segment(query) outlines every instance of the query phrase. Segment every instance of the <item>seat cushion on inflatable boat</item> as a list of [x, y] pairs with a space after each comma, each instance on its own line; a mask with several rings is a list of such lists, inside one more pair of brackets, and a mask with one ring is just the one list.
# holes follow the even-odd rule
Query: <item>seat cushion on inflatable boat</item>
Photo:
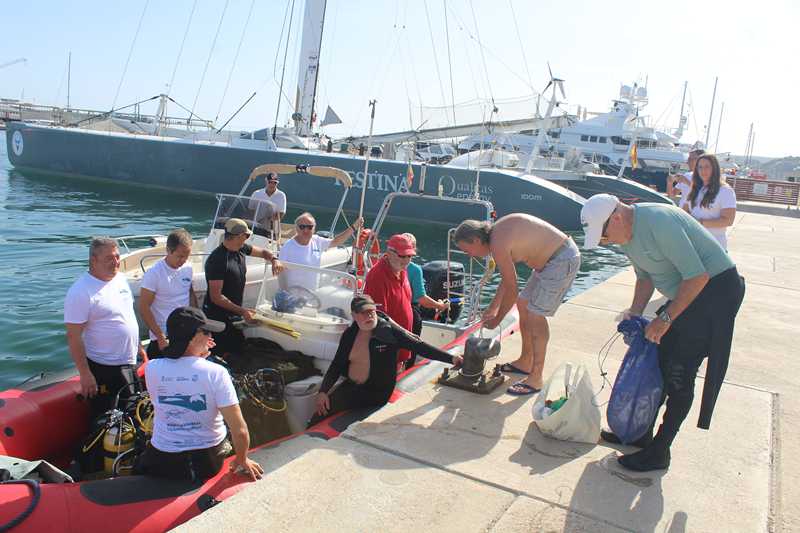
[[109, 479], [83, 482], [80, 487], [82, 495], [87, 499], [99, 505], [110, 506], [141, 502], [166, 498], [172, 498], [196, 492], [201, 485], [197, 483], [136, 475], [131, 475]]

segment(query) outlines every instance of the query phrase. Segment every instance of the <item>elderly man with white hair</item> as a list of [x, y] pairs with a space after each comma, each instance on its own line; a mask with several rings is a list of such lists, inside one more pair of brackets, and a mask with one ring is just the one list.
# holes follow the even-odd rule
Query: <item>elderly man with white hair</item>
[[[643, 450], [619, 457], [619, 463], [630, 470], [645, 471], [668, 468], [671, 460], [670, 448], [693, 402], [696, 372], [705, 357], [708, 361], [698, 427], [708, 429], [716, 400], [727, 369], [736, 315], [744, 296], [745, 285], [732, 260], [710, 233], [687, 213], [672, 205], [648, 203], [625, 205], [609, 194], [599, 194], [590, 198], [582, 208], [581, 215], [586, 235], [584, 248], [591, 249], [600, 244], [618, 244], [633, 264], [636, 280], [631, 306], [625, 315], [641, 315], [656, 288], [669, 299], [646, 328], [645, 337], [658, 345], [660, 366], [664, 382], [666, 408], [659, 431], [653, 437], [654, 419], [649, 432], [634, 444]], [[621, 441], [612, 432], [602, 432], [602, 439], [615, 444]]]

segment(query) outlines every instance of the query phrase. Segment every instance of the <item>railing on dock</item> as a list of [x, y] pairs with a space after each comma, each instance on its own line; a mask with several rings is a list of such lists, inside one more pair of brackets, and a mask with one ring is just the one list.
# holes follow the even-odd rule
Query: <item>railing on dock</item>
[[729, 185], [734, 188], [736, 194], [737, 200], [747, 200], [779, 204], [796, 207], [800, 204], [800, 183], [784, 181], [763, 180], [741, 177], [731, 177], [727, 180]]

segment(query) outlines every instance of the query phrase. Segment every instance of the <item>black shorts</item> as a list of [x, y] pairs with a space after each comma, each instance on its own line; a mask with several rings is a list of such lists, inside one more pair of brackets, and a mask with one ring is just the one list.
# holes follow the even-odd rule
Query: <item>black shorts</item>
[[[242, 330], [232, 325], [229, 319], [224, 320], [226, 328], [223, 332], [217, 333], [213, 333], [213, 338], [216, 346], [210, 351], [214, 355], [219, 356], [224, 358], [228, 355], [238, 356], [242, 354], [245, 338]], [[213, 320], [221, 320], [218, 318], [213, 318]]]
[[135, 371], [134, 365], [104, 365], [87, 359], [89, 368], [96, 380], [98, 388], [98, 392], [90, 401], [91, 420], [113, 408], [118, 393], [120, 402], [116, 407], [124, 407], [126, 400], [135, 392], [140, 391], [140, 384]]
[[231, 447], [226, 438], [221, 443], [209, 448], [179, 452], [165, 452], [157, 449], [149, 443], [146, 449], [138, 459], [134, 468], [134, 473], [176, 480], [203, 481], [216, 475], [222, 468], [225, 458], [230, 455]]

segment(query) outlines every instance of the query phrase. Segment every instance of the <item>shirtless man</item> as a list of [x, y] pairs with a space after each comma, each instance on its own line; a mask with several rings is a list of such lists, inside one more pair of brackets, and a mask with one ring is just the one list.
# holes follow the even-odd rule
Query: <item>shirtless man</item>
[[[521, 213], [514, 213], [501, 218], [494, 223], [466, 220], [456, 229], [454, 240], [457, 246], [472, 257], [485, 257], [492, 254], [501, 275], [501, 282], [494, 298], [483, 314], [484, 326], [490, 329], [496, 328], [515, 303], [519, 312], [522, 341], [521, 355], [516, 361], [502, 365], [505, 372], [528, 374], [527, 378], [512, 385], [508, 390], [509, 394], [520, 395], [539, 393], [543, 383], [542, 375], [549, 336], [548, 316], [553, 316], [575, 278], [580, 265], [580, 253], [572, 239], [550, 224], [533, 216]], [[518, 291], [515, 263], [524, 263], [533, 270], [523, 292]]]

